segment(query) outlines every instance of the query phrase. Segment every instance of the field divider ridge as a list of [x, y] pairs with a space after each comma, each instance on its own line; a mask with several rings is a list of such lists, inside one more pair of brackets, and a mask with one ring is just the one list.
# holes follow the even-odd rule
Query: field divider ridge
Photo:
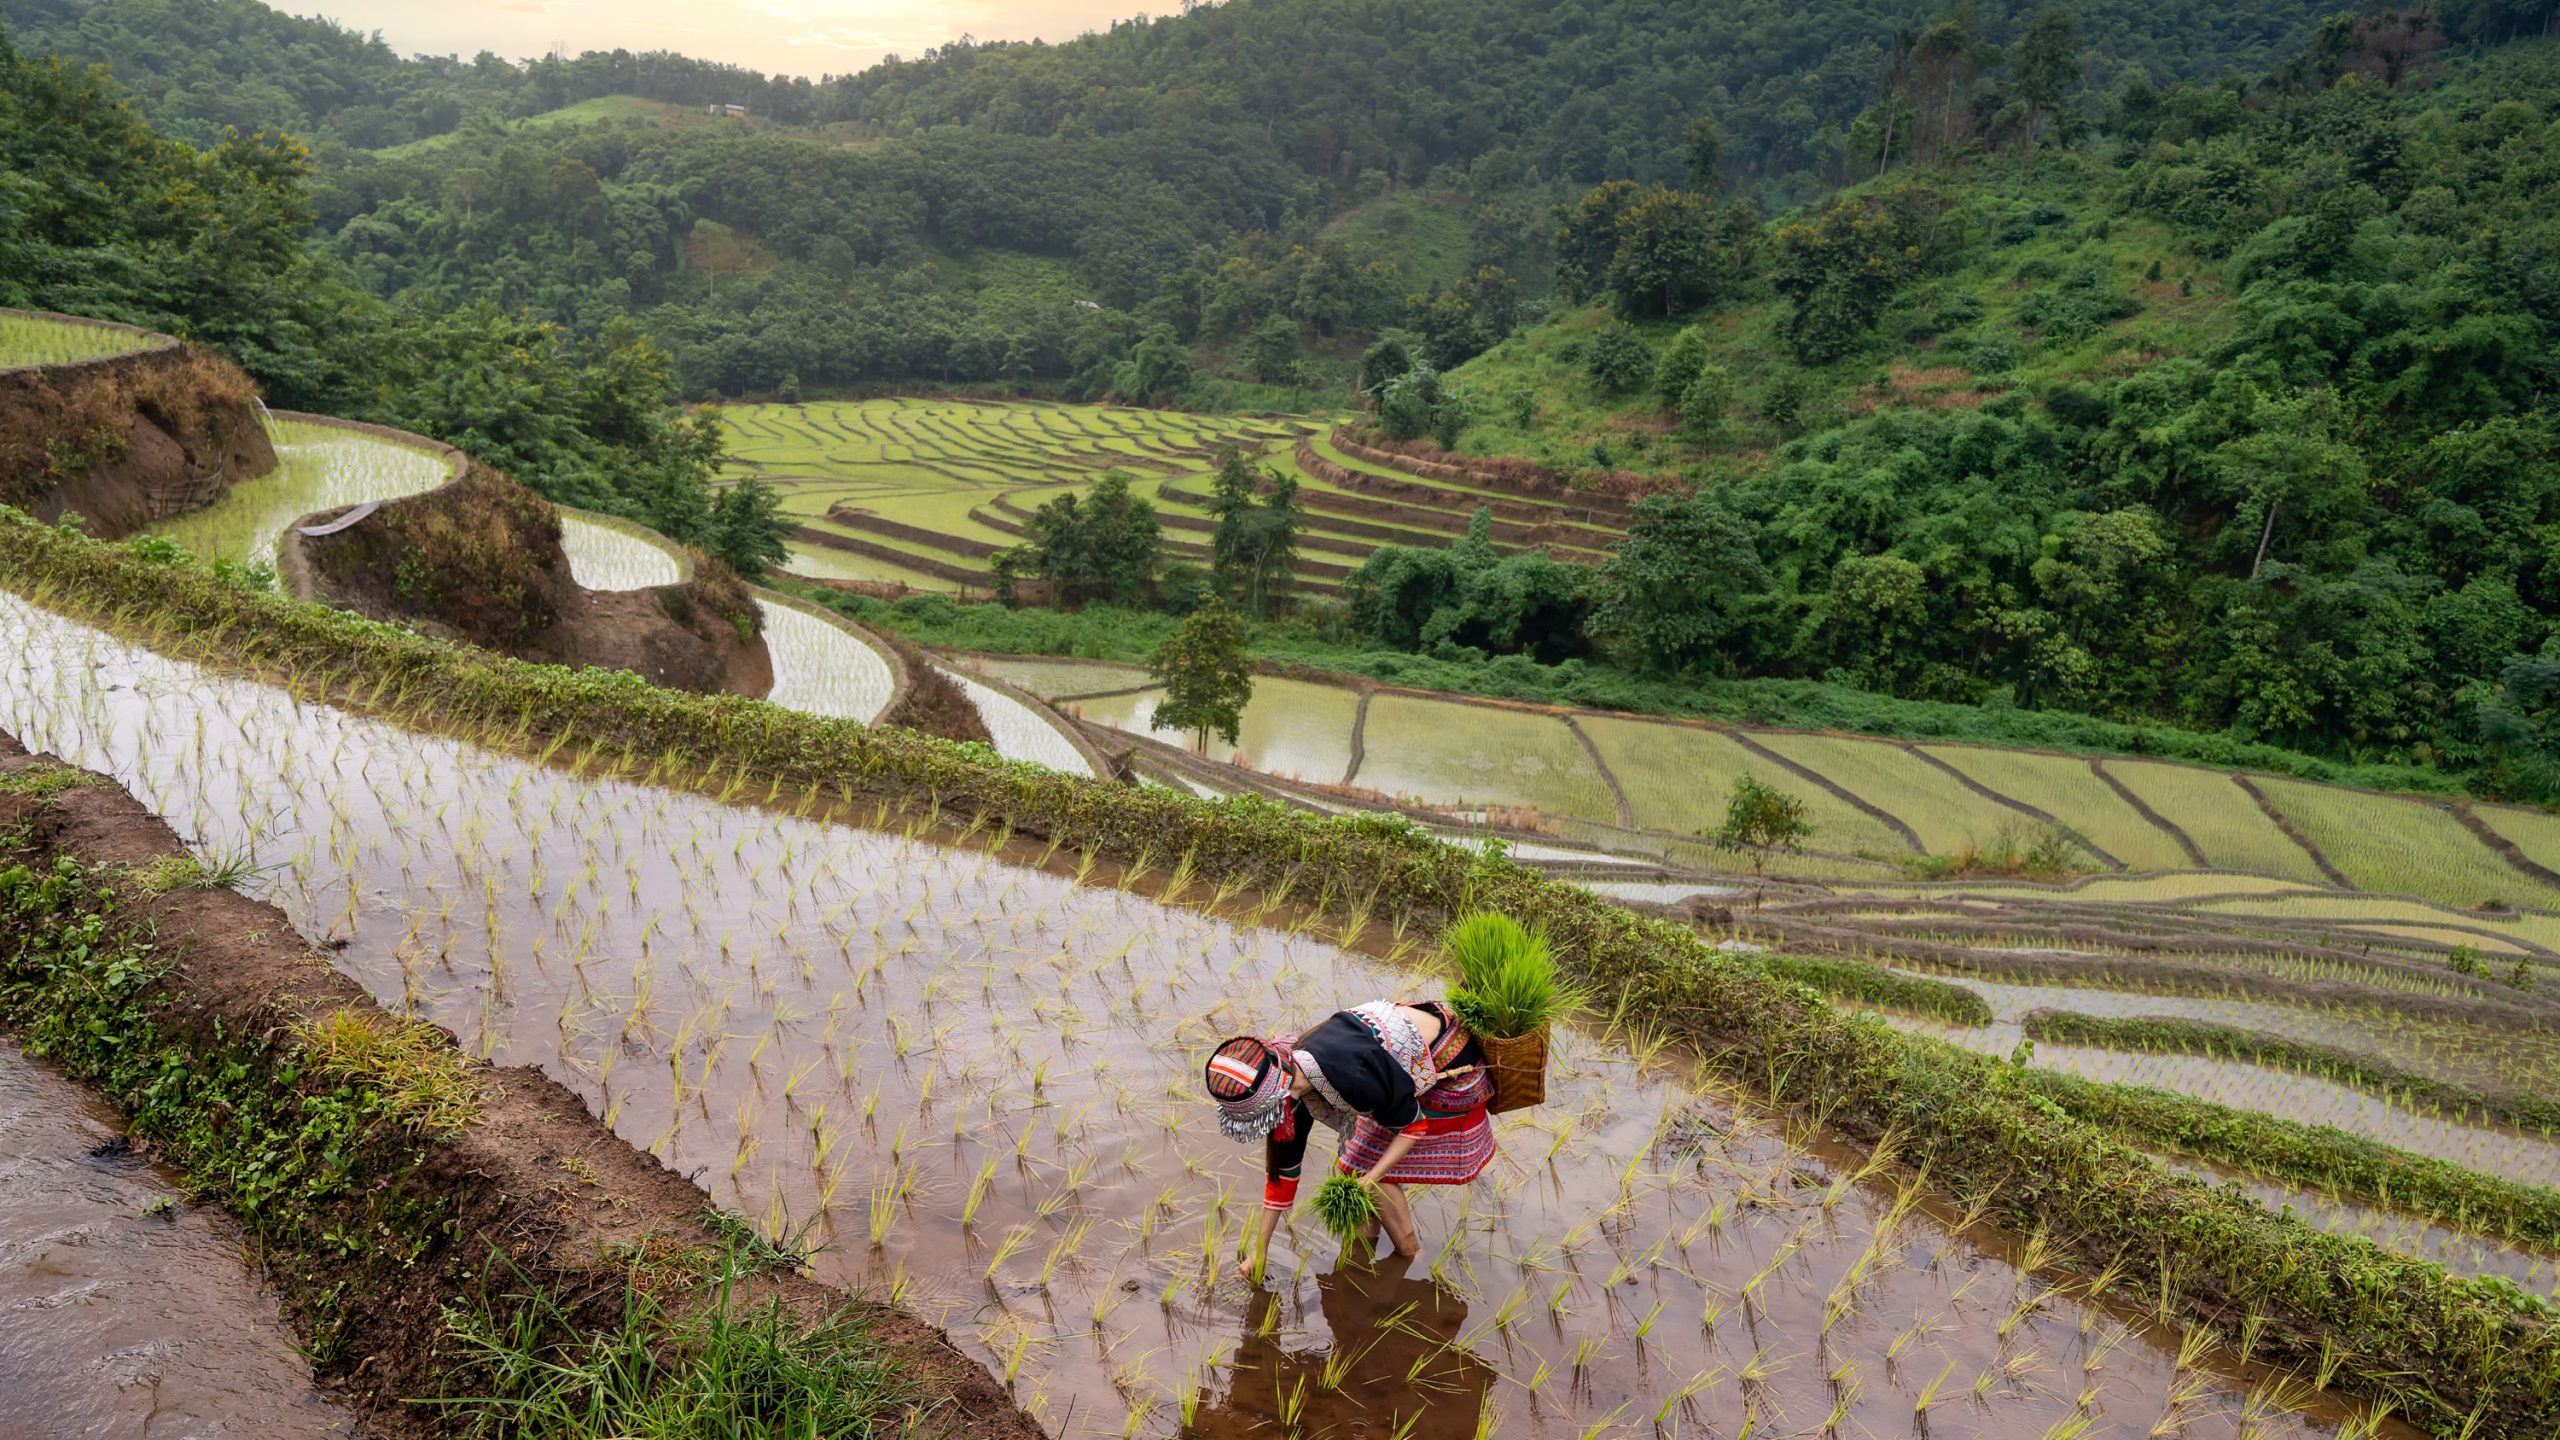
[[2090, 771], [2147, 821], [2157, 827], [2179, 845], [2198, 869], [2209, 870], [2218, 869], [2189, 833], [2155, 808], [2105, 768], [2102, 757], [2093, 756], [2086, 758]]
[[2258, 786], [2243, 773], [2235, 771], [2228, 774], [2231, 781], [2250, 797], [2271, 822], [2309, 857], [2317, 869], [2339, 889], [2353, 891], [2359, 888], [2333, 864], [2317, 844]]

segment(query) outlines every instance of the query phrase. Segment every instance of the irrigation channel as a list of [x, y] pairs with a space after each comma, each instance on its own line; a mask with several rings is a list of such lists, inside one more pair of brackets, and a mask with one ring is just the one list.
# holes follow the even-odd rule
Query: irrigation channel
[[1274, 898], [1215, 893], [1214, 877], [1127, 874], [882, 811], [833, 818], [786, 794], [761, 807], [528, 761], [362, 718], [152, 653], [0, 594], [0, 629], [25, 639], [0, 661], [0, 722], [29, 746], [112, 774], [208, 854], [254, 854], [269, 895], [385, 1005], [441, 1024], [495, 1062], [540, 1064], [624, 1136], [776, 1233], [808, 1224], [821, 1279], [892, 1295], [944, 1324], [1059, 1436], [1281, 1434], [1413, 1437], [1908, 1433], [1920, 1408], [1943, 1433], [2026, 1439], [2060, 1434], [2323, 1435], [2358, 1426], [2292, 1378], [2248, 1374], [2233, 1356], [2077, 1297], [2081, 1290], [1855, 1152], [1775, 1126], [1637, 1031], [1562, 1034], [1547, 1104], [1500, 1120], [1503, 1155], [1477, 1186], [1420, 1196], [1424, 1256], [1371, 1271], [1341, 1258], [1306, 1216], [1283, 1232], [1263, 1288], [1224, 1272], [1259, 1198], [1259, 1155], [1221, 1139], [1196, 1094], [1198, 1057], [1223, 1031], [1302, 1025], [1338, 1003], [1435, 989], [1416, 967], [1426, 940], [1372, 916], [1337, 924]]
[[292, 1440], [353, 1433], [351, 1413], [316, 1389], [272, 1298], [256, 1289], [242, 1260], [242, 1235], [226, 1216], [183, 1203], [175, 1176], [126, 1144], [106, 1101], [0, 1042], [0, 1318], [0, 1432], [13, 1436], [189, 1436]]
[[[422, 446], [402, 443], [383, 434], [311, 420], [283, 420], [273, 424], [279, 467], [267, 475], [237, 484], [214, 506], [161, 522], [151, 529], [205, 558], [273, 564], [279, 535], [296, 520], [323, 509], [414, 495], [446, 482], [448, 461]], [[772, 702], [812, 713], [870, 721], [889, 704], [893, 688], [891, 666], [874, 641], [822, 609], [758, 589], [774, 671]], [[683, 551], [639, 525], [563, 508], [562, 543], [576, 583], [594, 590], [625, 590], [676, 583], [688, 573]], [[1002, 754], [1088, 775], [1093, 768], [1051, 718], [992, 687], [961, 677]]]

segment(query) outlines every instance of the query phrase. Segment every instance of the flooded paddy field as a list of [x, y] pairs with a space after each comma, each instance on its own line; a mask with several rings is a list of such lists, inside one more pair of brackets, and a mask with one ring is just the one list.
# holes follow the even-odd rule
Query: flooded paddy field
[[185, 1203], [174, 1176], [127, 1143], [110, 1106], [90, 1091], [26, 1056], [0, 1031], [0, 1434], [58, 1440], [177, 1436], [253, 1440], [311, 1440], [358, 1435], [352, 1412], [316, 1388], [273, 1299], [258, 1287], [240, 1230], [223, 1215]]
[[1641, 1029], [1562, 1034], [1547, 1105], [1498, 1120], [1504, 1154], [1476, 1186], [1421, 1194], [1422, 1256], [1365, 1269], [1302, 1217], [1283, 1231], [1262, 1287], [1227, 1273], [1259, 1200], [1259, 1154], [1220, 1139], [1197, 1093], [1198, 1058], [1224, 1032], [1302, 1027], [1340, 1004], [1438, 989], [1419, 969], [1428, 940], [1381, 916], [1323, 915], [1280, 898], [1226, 894], [1167, 855], [1142, 877], [881, 811], [838, 817], [786, 795], [766, 809], [526, 760], [352, 716], [147, 652], [0, 595], [0, 625], [26, 642], [0, 660], [0, 722], [33, 748], [112, 773], [207, 853], [255, 855], [271, 898], [387, 1006], [435, 1021], [496, 1062], [539, 1064], [615, 1128], [778, 1236], [804, 1231], [822, 1278], [899, 1298], [944, 1324], [1059, 1436], [1279, 1433], [1413, 1437], [1911, 1433], [1920, 1415], [1942, 1435], [2324, 1436], [2352, 1423], [2303, 1387], [2099, 1304], [1865, 1159], [1771, 1125], [1742, 1097], [1703, 1085]]

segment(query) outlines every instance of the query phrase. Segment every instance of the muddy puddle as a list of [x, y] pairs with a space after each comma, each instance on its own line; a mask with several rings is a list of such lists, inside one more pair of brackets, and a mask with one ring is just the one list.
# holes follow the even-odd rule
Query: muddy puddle
[[[2093, 1434], [2281, 1437], [2333, 1433], [2341, 1416], [2286, 1412], [2230, 1368], [2181, 1372], [2175, 1335], [2082, 1303], [1843, 1156], [1774, 1133], [1733, 1096], [1702, 1089], [1638, 1035], [1559, 1035], [1548, 1105], [1498, 1121], [1503, 1154], [1474, 1187], [1421, 1192], [1422, 1255], [1368, 1269], [1325, 1239], [1302, 1206], [1258, 1289], [1224, 1273], [1259, 1202], [1259, 1155], [1220, 1139], [1197, 1092], [1199, 1057], [1224, 1032], [1303, 1027], [1342, 1003], [1436, 991], [1415, 969], [1327, 944], [1296, 909], [1208, 913], [1077, 880], [1080, 856], [920, 839], [886, 815], [860, 828], [554, 769], [379, 725], [143, 653], [0, 596], [0, 622], [31, 642], [0, 662], [0, 720], [33, 747], [111, 771], [208, 849], [256, 848], [274, 896], [310, 937], [347, 940], [336, 961], [389, 1005], [434, 1019], [495, 1060], [544, 1066], [617, 1130], [773, 1231], [809, 1225], [822, 1278], [899, 1298], [945, 1325], [1059, 1436], [1232, 1436], [1263, 1427], [1381, 1440], [1689, 1434], [1909, 1434], [1924, 1400], [1937, 1434], [2037, 1439], [2085, 1417]], [[1160, 858], [1149, 882], [1205, 902], [1209, 887]], [[1422, 942], [1379, 914], [1365, 932], [1381, 951]]]
[[22, 1053], [0, 1033], [0, 1434], [49, 1440], [153, 1440], [157, 1437], [343, 1437], [358, 1433], [349, 1410], [316, 1389], [272, 1298], [257, 1288], [238, 1229], [218, 1213], [183, 1203], [172, 1174], [126, 1145], [111, 1108], [89, 1091]]

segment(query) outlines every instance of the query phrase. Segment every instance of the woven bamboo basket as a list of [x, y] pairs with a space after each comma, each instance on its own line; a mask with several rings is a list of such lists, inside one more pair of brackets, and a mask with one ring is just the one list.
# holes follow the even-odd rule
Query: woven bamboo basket
[[1486, 1059], [1494, 1092], [1488, 1113], [1499, 1114], [1540, 1104], [1544, 1100], [1548, 1049], [1548, 1031], [1543, 1027], [1525, 1036], [1506, 1038], [1479, 1033], [1476, 1037]]

